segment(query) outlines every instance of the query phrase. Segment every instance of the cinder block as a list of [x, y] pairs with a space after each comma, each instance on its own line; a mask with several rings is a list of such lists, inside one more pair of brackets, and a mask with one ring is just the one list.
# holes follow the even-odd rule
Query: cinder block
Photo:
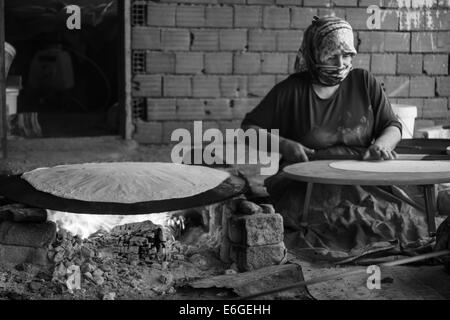
[[177, 116], [179, 120], [201, 120], [205, 118], [204, 100], [200, 99], [177, 99]]
[[212, 29], [207, 29], [203, 30], [192, 30], [193, 37], [193, 41], [192, 45], [191, 50], [200, 51], [218, 51], [219, 45], [219, 41], [218, 30]]
[[132, 82], [132, 96], [137, 97], [160, 97], [162, 93], [162, 77], [159, 75], [134, 75]]
[[282, 30], [284, 31], [279, 31], [277, 32], [276, 41], [276, 49], [278, 52], [283, 51], [288, 51], [297, 52], [300, 47], [303, 37], [303, 31], [299, 30]]
[[335, 6], [353, 7], [356, 7], [358, 4], [358, 0], [331, 0], [331, 4]]
[[234, 56], [233, 74], [255, 74], [260, 73], [261, 66], [260, 55], [259, 53], [237, 53]]
[[273, 74], [287, 73], [288, 71], [288, 54], [278, 53], [262, 53], [261, 58], [261, 64], [262, 73]]
[[433, 98], [431, 99], [424, 99], [423, 117], [426, 118], [447, 118], [449, 115], [449, 111], [447, 107], [448, 103], [447, 99], [445, 98]]
[[232, 110], [230, 106], [230, 100], [228, 99], [207, 99], [204, 106], [205, 110], [206, 117], [209, 119], [215, 119], [219, 120], [232, 119], [233, 117]]
[[288, 73], [290, 73], [290, 74], [295, 72], [295, 62], [297, 58], [297, 53], [293, 53], [288, 55]]
[[448, 77], [437, 77], [436, 80], [436, 85], [437, 83], [436, 90], [438, 96], [450, 96], [450, 77], [446, 76]]
[[198, 75], [200, 76], [194, 76], [192, 80], [193, 80], [193, 97], [208, 97], [215, 98], [220, 97], [219, 80], [219, 76], [204, 76]]
[[[164, 121], [162, 124], [163, 132], [162, 143], [171, 143], [171, 142], [175, 143], [182, 142], [180, 138], [180, 140], [171, 140], [172, 133], [177, 129], [185, 129], [189, 131], [191, 134], [193, 131], [193, 121]], [[176, 138], [175, 136], [174, 139]]]
[[273, 29], [288, 29], [290, 25], [290, 13], [289, 8], [281, 7], [275, 7], [269, 6], [271, 7], [264, 7], [263, 12], [263, 24], [264, 28]]
[[233, 28], [233, 8], [225, 6], [211, 6], [206, 8], [206, 27], [224, 27]]
[[160, 29], [156, 28], [144, 27], [133, 27], [131, 30], [131, 37], [132, 37], [131, 41], [132, 49], [146, 49], [150, 50], [154, 49], [157, 50], [161, 49], [161, 33]]
[[369, 54], [357, 54], [353, 59], [352, 64], [354, 68], [361, 68], [370, 71], [371, 57], [371, 55]]
[[367, 27], [367, 20], [369, 16], [367, 13], [365, 8], [347, 8], [346, 10], [346, 14], [345, 18], [350, 24], [354, 30], [369, 30]]
[[173, 5], [155, 4], [152, 2], [148, 2], [147, 9], [147, 25], [151, 26], [164, 27], [170, 27], [175, 26], [175, 18], [176, 6]]
[[151, 51], [152, 52], [147, 52], [146, 57], [146, 69], [147, 73], [173, 73], [175, 70], [175, 55], [172, 53], [159, 52]]
[[384, 86], [388, 96], [391, 97], [408, 97], [409, 95], [409, 77], [401, 76], [386, 76], [384, 79]]
[[247, 4], [252, 5], [271, 5], [275, 3], [275, 0], [247, 0]]
[[3, 221], [0, 225], [0, 244], [7, 245], [41, 248], [46, 248], [55, 240], [56, 234], [56, 223], [49, 221], [42, 223], [21, 223], [9, 221]]
[[254, 76], [250, 76], [248, 80], [248, 92], [250, 95], [259, 96], [265, 96], [275, 84], [275, 76], [271, 75], [258, 75]]
[[442, 55], [444, 54], [439, 55], [435, 54], [425, 54], [424, 57], [424, 72], [429, 75], [439, 75], [437, 74], [443, 75], [447, 75], [448, 73], [448, 59], [449, 61], [448, 55]]
[[191, 78], [188, 76], [178, 76], [168, 75], [163, 77], [163, 89], [164, 97], [188, 97], [192, 95]]
[[136, 131], [134, 134], [133, 139], [140, 143], [145, 144], [158, 144], [162, 142], [162, 122], [158, 122], [154, 121], [146, 122], [141, 120], [137, 120], [136, 125]]
[[220, 130], [226, 134], [226, 130], [235, 130], [240, 128], [241, 126], [241, 120], [234, 120], [230, 121], [219, 121], [219, 126]]
[[177, 52], [176, 55], [175, 72], [178, 74], [197, 74], [202, 72], [204, 66], [203, 61], [203, 53], [199, 52]]
[[189, 50], [190, 42], [190, 35], [188, 29], [163, 29], [161, 36], [162, 44], [162, 48], [167, 51], [168, 50], [177, 50], [184, 51]]
[[439, 14], [439, 16], [435, 25], [432, 25], [433, 27], [437, 25], [439, 30], [450, 30], [450, 11], [438, 10], [439, 11], [435, 11]]
[[410, 33], [402, 32], [386, 32], [385, 35], [385, 50], [389, 52], [409, 52], [410, 50], [410, 37], [411, 37]]
[[363, 31], [358, 33], [358, 37], [359, 41], [358, 51], [363, 53], [368, 52], [384, 52], [385, 48], [385, 33], [380, 31], [373, 31], [365, 32]]
[[247, 29], [223, 29], [219, 31], [219, 46], [220, 50], [244, 50], [247, 45]]
[[344, 19], [345, 19], [346, 14], [345, 9], [333, 8], [319, 8], [318, 10], [319, 16], [323, 17], [324, 16], [331, 16], [338, 17]]
[[398, 56], [397, 71], [398, 74], [422, 74], [422, 55], [418, 54], [399, 54]]
[[433, 77], [422, 76], [419, 76], [415, 77], [411, 77], [410, 82], [410, 96], [413, 97], [433, 97], [435, 94], [435, 78]]
[[[390, 30], [395, 31], [399, 30], [399, 15], [398, 10], [381, 10], [381, 16], [380, 14], [381, 19], [380, 26], [380, 30]], [[366, 13], [366, 14], [368, 18], [368, 14]]]
[[367, 8], [368, 6], [373, 5], [377, 5], [379, 7], [383, 7], [384, 5], [384, 0], [359, 0], [359, 7]]
[[438, 0], [438, 7], [441, 8], [450, 8], [450, 0]]
[[425, 30], [426, 22], [425, 20], [427, 19], [424, 11], [420, 10], [415, 10], [407, 9], [409, 10], [401, 9], [403, 10], [399, 10], [399, 26], [400, 30], [408, 31], [413, 30]]
[[304, 0], [303, 3], [303, 4], [305, 7], [312, 6], [314, 7], [319, 6], [323, 6], [327, 7], [330, 6], [330, 0]]
[[238, 119], [243, 119], [246, 113], [250, 112], [253, 109], [257, 106], [262, 99], [262, 97], [258, 98], [243, 98], [233, 99], [233, 118]]
[[[147, 118], [149, 121], [162, 120], [176, 120], [176, 103], [175, 99], [147, 99]], [[160, 130], [162, 133], [162, 126]], [[159, 138], [161, 140], [161, 134]]]
[[439, 52], [437, 44], [438, 44], [438, 42], [437, 33], [433, 32], [412, 32], [411, 39], [411, 52], [429, 52], [434, 53]]
[[233, 69], [232, 54], [231, 52], [216, 52], [212, 53], [205, 53], [205, 69], [206, 73], [211, 74], [231, 74]]
[[261, 214], [245, 215], [234, 215], [229, 219], [228, 234], [230, 241], [236, 244], [248, 246], [257, 246], [275, 244], [282, 242], [284, 233], [282, 216], [278, 214], [269, 214], [259, 213]]
[[232, 245], [231, 248], [231, 257], [236, 263], [240, 271], [249, 271], [254, 270], [273, 265], [277, 265], [281, 263], [285, 258], [286, 253], [286, 249], [283, 242], [274, 245], [256, 246], [249, 247]]
[[264, 30], [259, 29], [255, 30], [249, 30], [249, 51], [276, 51], [276, 32], [272, 30]]
[[224, 97], [235, 98], [242, 97], [246, 97], [248, 93], [247, 92], [247, 77], [243, 76], [221, 76], [220, 79], [220, 88], [221, 96]]
[[219, 4], [241, 4], [241, 5], [245, 4], [246, 0], [217, 0]]
[[294, 7], [296, 8], [291, 8], [291, 27], [297, 29], [306, 29], [311, 23], [314, 16], [318, 15], [318, 10], [315, 8], [308, 8]]
[[205, 7], [198, 5], [182, 5], [177, 7], [176, 14], [176, 25], [179, 27], [203, 27], [205, 24]]
[[262, 11], [261, 7], [257, 6], [235, 6], [234, 15], [234, 23], [235, 27], [240, 28], [254, 28], [262, 26]]
[[275, 3], [277, 5], [286, 5], [301, 6], [303, 0], [276, 0]]
[[289, 74], [285, 74], [283, 75], [276, 75], [276, 84], [280, 82], [281, 82], [289, 77]]
[[371, 72], [375, 74], [395, 74], [396, 70], [396, 55], [394, 54], [372, 54], [371, 63]]
[[438, 32], [437, 35], [437, 41], [438, 39], [437, 48], [438, 52], [447, 52], [447, 54], [450, 50], [450, 32], [448, 31], [444, 32]]

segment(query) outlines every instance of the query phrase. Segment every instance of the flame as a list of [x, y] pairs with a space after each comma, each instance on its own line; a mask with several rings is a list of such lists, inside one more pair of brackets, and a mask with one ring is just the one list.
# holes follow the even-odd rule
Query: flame
[[169, 212], [152, 214], [130, 215], [104, 215], [84, 214], [80, 214], [50, 210], [47, 210], [48, 220], [56, 223], [58, 230], [62, 228], [68, 231], [74, 235], [78, 235], [82, 238], [87, 238], [92, 234], [100, 230], [103, 230], [108, 232], [115, 226], [136, 222], [141, 222], [149, 220], [155, 224], [165, 226], [171, 225], [170, 218], [171, 220], [171, 215]]

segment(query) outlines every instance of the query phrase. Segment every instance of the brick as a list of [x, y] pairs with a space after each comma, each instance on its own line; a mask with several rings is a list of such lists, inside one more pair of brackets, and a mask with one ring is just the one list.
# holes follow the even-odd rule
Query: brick
[[422, 74], [422, 55], [418, 54], [399, 54], [398, 56], [397, 71], [398, 74]]
[[133, 27], [131, 34], [131, 41], [132, 49], [149, 49], [147, 50], [155, 49], [159, 50], [161, 47], [161, 34], [160, 29], [155, 28], [143, 27]]
[[218, 0], [218, 3], [221, 4], [243, 4], [241, 5], [245, 4], [246, 0]]
[[147, 122], [140, 120], [136, 121], [136, 131], [133, 137], [133, 139], [140, 143], [145, 144], [158, 144], [162, 142], [162, 122], [151, 121]]
[[265, 5], [271, 5], [275, 3], [275, 0], [247, 0], [247, 4], [252, 5], [256, 4]]
[[278, 265], [284, 258], [286, 249], [283, 242], [273, 245], [257, 246], [253, 246], [249, 247], [232, 245], [231, 248], [231, 254], [235, 261], [239, 270], [242, 271], [249, 271], [254, 270], [273, 265]]
[[359, 31], [358, 36], [360, 43], [358, 47], [358, 51], [363, 53], [366, 52], [384, 52], [385, 48], [385, 41], [384, 36], [385, 36], [384, 32], [372, 31], [369, 32], [360, 32]]
[[408, 97], [409, 95], [409, 78], [404, 76], [397, 76], [399, 77], [391, 76], [386, 76], [384, 79], [384, 86], [388, 96], [391, 97]]
[[320, 17], [329, 16], [339, 17], [340, 18], [345, 19], [346, 13], [344, 9], [334, 8], [319, 8], [318, 11]]
[[242, 119], [245, 115], [245, 114], [249, 112], [253, 109], [258, 105], [262, 98], [262, 97], [258, 98], [244, 98], [234, 99], [233, 102], [233, 117], [236, 119]]
[[188, 50], [190, 43], [190, 35], [188, 29], [164, 29], [161, 36], [162, 42], [162, 48], [165, 50]]
[[422, 76], [419, 76], [415, 77], [411, 77], [410, 82], [410, 96], [413, 97], [431, 97], [435, 95], [435, 79], [432, 77]]
[[271, 30], [249, 30], [249, 51], [276, 51], [276, 32]]
[[315, 15], [318, 15], [318, 10], [314, 8], [300, 8], [296, 7], [291, 9], [291, 27], [294, 28], [301, 29], [305, 29], [311, 24], [312, 20]]
[[178, 74], [197, 74], [202, 72], [204, 66], [203, 61], [203, 53], [197, 52], [177, 52], [176, 55], [175, 72]]
[[162, 88], [161, 81], [162, 79], [160, 75], [135, 75], [132, 81], [132, 96], [137, 97], [149, 96], [150, 97], [161, 97]]
[[436, 80], [436, 91], [438, 96], [450, 96], [450, 77], [437, 77]]
[[386, 32], [385, 35], [385, 51], [390, 52], [409, 52], [410, 50], [410, 37], [411, 37], [410, 33], [400, 32]]
[[276, 74], [283, 73], [287, 73], [288, 71], [288, 56], [287, 54], [275, 53], [262, 53], [261, 58], [261, 65], [262, 73]]
[[437, 33], [433, 32], [412, 32], [411, 39], [411, 51], [414, 52], [429, 52], [434, 53], [438, 51], [437, 42]]
[[275, 76], [271, 75], [257, 75], [255, 76], [250, 76], [248, 80], [248, 92], [250, 96], [265, 96], [275, 84]]
[[183, 120], [201, 120], [205, 118], [204, 100], [200, 99], [177, 99], [177, 115], [178, 119]]
[[425, 99], [424, 101], [423, 116], [425, 118], [444, 118], [448, 117], [449, 113], [447, 106], [448, 102], [447, 99], [443, 98], [434, 98], [430, 99]]
[[246, 28], [259, 27], [262, 25], [262, 12], [261, 7], [253, 6], [236, 6], [234, 12], [234, 25], [238, 28], [242, 27]]
[[224, 29], [219, 31], [219, 46], [220, 50], [244, 50], [247, 45], [247, 30], [243, 29]]
[[327, 7], [330, 6], [330, 0], [304, 0], [303, 4], [305, 7], [312, 6], [323, 6]]
[[205, 53], [205, 72], [209, 74], [231, 74], [233, 69], [232, 54], [231, 52], [216, 52], [212, 53]]
[[207, 7], [206, 10], [206, 26], [209, 27], [227, 27], [232, 28], [233, 26], [233, 8], [231, 7], [222, 7], [214, 6], [212, 7]]
[[230, 241], [236, 244], [248, 246], [257, 246], [275, 244], [282, 242], [284, 233], [282, 216], [278, 214], [271, 214], [257, 213], [259, 214], [245, 215], [233, 215], [228, 221], [228, 236]]
[[173, 53], [155, 52], [147, 52], [146, 59], [147, 60], [146, 65], [146, 69], [147, 73], [173, 73], [175, 70], [175, 56]]
[[29, 263], [35, 265], [39, 265], [46, 266], [50, 263], [47, 258], [47, 248], [38, 248], [34, 247], [22, 246], [8, 245], [0, 244], [0, 265], [16, 265], [24, 263]]
[[247, 77], [243, 76], [224, 76], [220, 78], [220, 88], [221, 96], [224, 97], [236, 98], [241, 97], [247, 97]]
[[215, 76], [193, 76], [193, 97], [220, 97], [219, 81], [219, 77]]
[[[174, 120], [176, 117], [176, 103], [175, 99], [147, 99], [147, 118], [149, 121], [154, 120]], [[162, 131], [162, 126], [161, 129]]]
[[203, 27], [205, 24], [205, 6], [188, 6], [182, 5], [177, 7], [176, 14], [176, 25], [179, 27]]
[[427, 54], [425, 55], [424, 56], [424, 72], [429, 75], [440, 74], [448, 75], [448, 55], [443, 55]]
[[376, 5], [380, 7], [383, 7], [384, 5], [383, 0], [359, 0], [359, 6], [362, 7], [366, 8], [371, 5]]
[[147, 25], [151, 26], [166, 27], [170, 27], [175, 26], [175, 15], [176, 7], [172, 5], [162, 5], [158, 4], [153, 6], [150, 2], [147, 6]]
[[446, 11], [440, 10], [436, 12], [438, 12], [439, 13], [439, 17], [435, 25], [437, 24], [439, 30], [449, 30], [450, 28], [450, 11]]
[[167, 75], [169, 76], [164, 76], [163, 81], [163, 92], [165, 97], [182, 97], [191, 96], [192, 92], [191, 83], [191, 78], [188, 76], [175, 76]]
[[371, 58], [370, 54], [358, 54], [353, 58], [352, 63], [353, 67], [356, 68], [361, 68], [370, 71], [370, 58]]
[[230, 100], [228, 99], [207, 99], [205, 102], [205, 107], [204, 105], [206, 117], [209, 119], [218, 119], [216, 120], [233, 119], [232, 110], [230, 107]]
[[373, 54], [371, 60], [371, 72], [375, 74], [395, 74], [396, 68], [396, 55], [394, 54]]
[[303, 31], [297, 30], [282, 30], [284, 31], [279, 31], [277, 32], [276, 41], [276, 49], [278, 52], [283, 51], [290, 51], [297, 52], [301, 44], [303, 37]]
[[447, 54], [450, 50], [450, 32], [438, 32], [437, 37], [437, 50], [440, 52], [447, 52]]
[[399, 14], [397, 10], [381, 10], [381, 16], [380, 14], [381, 19], [380, 24], [380, 30], [399, 30]]
[[290, 13], [289, 8], [281, 7], [265, 7], [263, 11], [263, 24], [264, 28], [275, 29], [288, 29], [290, 25]]
[[162, 143], [178, 142], [182, 142], [181, 139], [175, 139], [176, 137], [173, 138], [176, 140], [171, 141], [171, 136], [174, 131], [178, 129], [185, 129], [192, 133], [193, 129], [193, 122], [191, 121], [164, 121], [162, 124], [163, 135], [162, 138]]
[[216, 30], [194, 30], [192, 31], [194, 40], [193, 41], [192, 45], [191, 50], [200, 51], [217, 51], [219, 47], [219, 42], [218, 31]]
[[350, 24], [354, 30], [368, 30], [367, 25], [367, 20], [369, 16], [369, 14], [367, 14], [366, 9], [358, 8], [347, 8], [346, 10], [346, 14], [345, 18]]
[[21, 223], [9, 221], [3, 221], [0, 225], [0, 244], [7, 245], [21, 246], [41, 248], [46, 248], [53, 242], [56, 236], [56, 223], [49, 221], [42, 223]]
[[276, 0], [275, 3], [277, 5], [292, 5], [301, 6], [303, 0]]
[[260, 72], [261, 64], [260, 57], [260, 53], [238, 53], [234, 55], [234, 59], [233, 72], [235, 74], [256, 74]]
[[418, 118], [422, 117], [423, 112], [424, 100], [426, 100], [427, 99], [417, 98], [398, 98], [400, 99], [395, 99], [397, 100], [397, 104], [413, 106], [417, 107], [417, 116]]
[[400, 10], [399, 13], [399, 26], [400, 30], [410, 31], [411, 30], [425, 30], [425, 24], [426, 26], [425, 19], [425, 12], [418, 10], [413, 10], [407, 9], [409, 10]]
[[358, 0], [331, 0], [331, 4], [335, 6], [354, 7], [356, 7], [358, 4]]

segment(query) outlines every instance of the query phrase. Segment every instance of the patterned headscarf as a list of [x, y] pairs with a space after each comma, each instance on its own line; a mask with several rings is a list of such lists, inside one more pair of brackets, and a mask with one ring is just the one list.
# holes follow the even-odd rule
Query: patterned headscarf
[[333, 66], [327, 66], [324, 62], [331, 56], [338, 52], [344, 54], [351, 54], [353, 57], [357, 53], [354, 45], [352, 28], [349, 23], [340, 18], [329, 16], [321, 18], [315, 16], [312, 23], [305, 32], [301, 46], [298, 52], [295, 64], [295, 72], [309, 71], [314, 83], [318, 83], [327, 86], [335, 85], [343, 81], [352, 67], [351, 64], [343, 68], [337, 68]]

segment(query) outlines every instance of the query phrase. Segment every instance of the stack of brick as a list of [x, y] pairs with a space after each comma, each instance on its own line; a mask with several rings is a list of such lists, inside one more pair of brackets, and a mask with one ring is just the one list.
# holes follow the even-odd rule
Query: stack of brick
[[258, 205], [247, 200], [240, 199], [237, 203], [234, 211], [226, 215], [224, 219], [223, 230], [224, 236], [222, 240], [221, 253], [221, 257], [224, 262], [235, 262], [239, 271], [248, 271], [257, 269], [268, 266], [280, 264], [284, 263], [286, 258], [286, 250], [283, 240], [284, 234], [282, 217], [274, 211], [273, 206], [269, 205]]
[[9, 264], [15, 265], [25, 263], [46, 266], [49, 262], [47, 258], [48, 248], [54, 240], [56, 235], [56, 226], [53, 222], [47, 221], [47, 214], [45, 209], [33, 208], [20, 204], [8, 203], [0, 198], [0, 264], [8, 265]]
[[[446, 121], [449, 114], [450, 81], [448, 63], [450, 47], [450, 0], [207, 0], [161, 0], [157, 1], [132, 1], [132, 50], [133, 104], [136, 117], [136, 138], [139, 142], [154, 143], [169, 143], [171, 131], [177, 128], [192, 130], [192, 120], [202, 120], [204, 126], [222, 129], [238, 127], [245, 113], [257, 105], [270, 88], [293, 72], [294, 61], [304, 32], [314, 15], [334, 15], [347, 19], [354, 28], [358, 53], [353, 66], [368, 69], [383, 83], [392, 103], [415, 105], [418, 109], [418, 126], [442, 123]], [[373, 14], [368, 8], [371, 4], [379, 7], [379, 27], [371, 23]]]

